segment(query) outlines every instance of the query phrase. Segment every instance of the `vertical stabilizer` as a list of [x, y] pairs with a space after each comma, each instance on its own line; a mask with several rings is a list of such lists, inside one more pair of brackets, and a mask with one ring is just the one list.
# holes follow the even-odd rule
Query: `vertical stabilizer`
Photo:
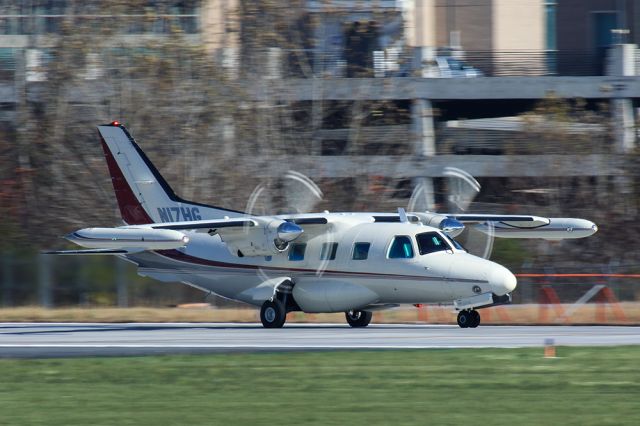
[[124, 126], [117, 122], [111, 124], [98, 126], [101, 141], [116, 196], [123, 220], [130, 225], [167, 222], [175, 222], [222, 218], [226, 216], [235, 217], [245, 215], [241, 212], [187, 201], [178, 197], [128, 132]]

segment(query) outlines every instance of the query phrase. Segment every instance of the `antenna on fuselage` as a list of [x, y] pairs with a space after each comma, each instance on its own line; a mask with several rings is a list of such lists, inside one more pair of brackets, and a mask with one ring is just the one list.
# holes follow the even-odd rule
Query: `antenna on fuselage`
[[407, 223], [409, 222], [405, 209], [401, 207], [399, 207], [398, 210], [399, 218], [401, 223]]

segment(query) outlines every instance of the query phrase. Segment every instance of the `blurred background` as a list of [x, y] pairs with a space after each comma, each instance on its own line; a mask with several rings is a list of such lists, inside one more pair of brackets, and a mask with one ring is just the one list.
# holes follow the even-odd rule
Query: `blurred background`
[[[202, 293], [182, 285], [155, 282], [136, 276], [134, 266], [112, 257], [48, 257], [38, 251], [67, 246], [60, 237], [78, 228], [122, 224], [95, 126], [117, 120], [124, 124], [181, 197], [258, 214], [300, 211], [395, 211], [398, 207], [445, 212], [521, 213], [552, 217], [581, 217], [598, 223], [599, 232], [588, 239], [558, 242], [487, 239], [480, 235], [462, 235], [469, 249], [507, 266], [516, 274], [603, 274], [607, 276], [562, 278], [523, 276], [513, 298], [516, 303], [538, 302], [542, 286], [552, 287], [562, 302], [573, 302], [597, 285], [606, 285], [620, 302], [640, 299], [637, 281], [624, 276], [640, 272], [638, 211], [640, 196], [637, 140], [640, 91], [640, 3], [633, 0], [446, 0], [350, 1], [130, 0], [126, 1], [2, 0], [0, 6], [0, 294], [1, 306], [164, 306], [204, 300]], [[453, 167], [477, 178], [480, 191], [451, 175]], [[318, 185], [297, 185], [291, 171], [303, 173]], [[209, 298], [217, 306], [230, 306], [232, 302]]]

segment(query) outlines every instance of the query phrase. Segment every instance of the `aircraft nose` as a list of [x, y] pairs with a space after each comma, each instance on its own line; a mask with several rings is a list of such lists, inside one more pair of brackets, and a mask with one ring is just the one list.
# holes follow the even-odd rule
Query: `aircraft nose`
[[492, 288], [492, 290], [496, 295], [501, 296], [511, 292], [515, 289], [517, 284], [517, 280], [515, 276], [507, 269], [501, 266], [496, 266], [490, 275], [490, 281]]

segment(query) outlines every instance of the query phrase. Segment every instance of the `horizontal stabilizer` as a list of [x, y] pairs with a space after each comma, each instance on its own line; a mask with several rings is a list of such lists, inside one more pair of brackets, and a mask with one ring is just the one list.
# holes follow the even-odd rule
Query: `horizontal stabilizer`
[[50, 251], [42, 252], [42, 254], [53, 255], [121, 255], [143, 251], [144, 250], [135, 250], [113, 249], [87, 249], [85, 250], [72, 250]]

